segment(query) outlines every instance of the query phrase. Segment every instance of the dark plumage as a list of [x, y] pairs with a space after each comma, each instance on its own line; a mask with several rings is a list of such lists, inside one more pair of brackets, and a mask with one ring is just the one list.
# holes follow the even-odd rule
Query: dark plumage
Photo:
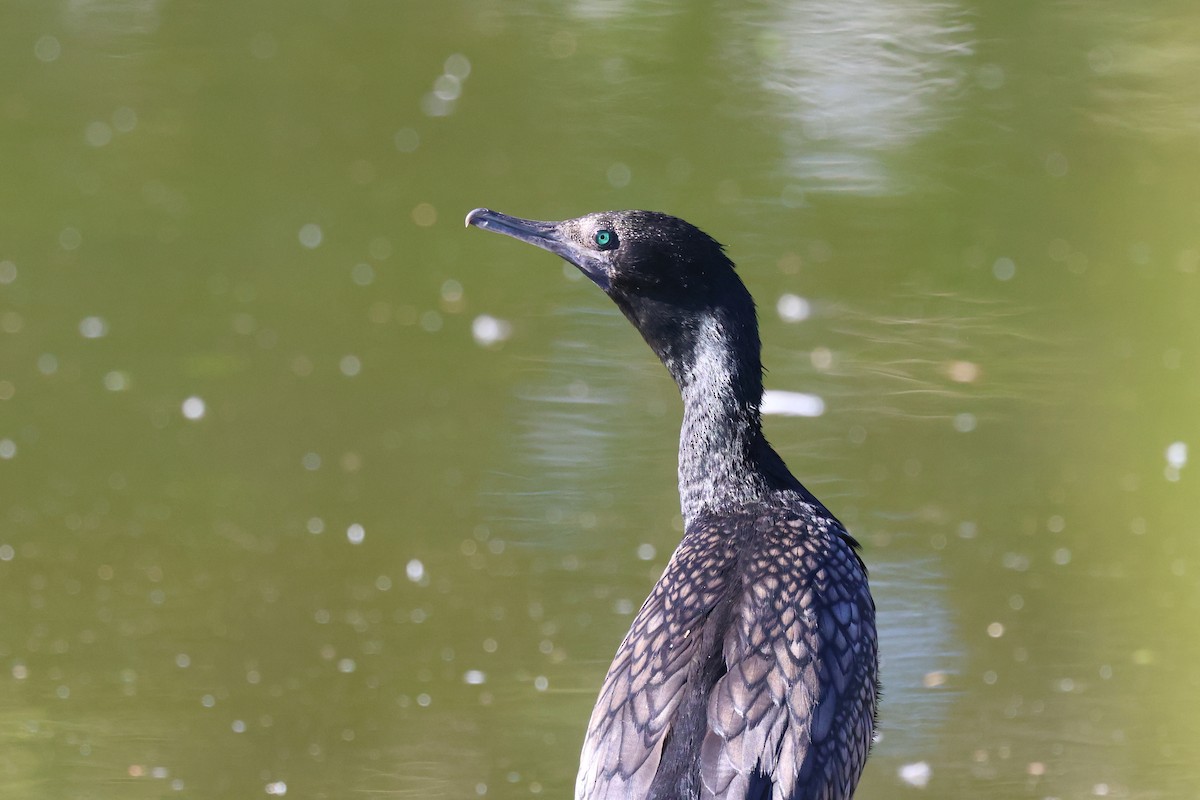
[[877, 696], [877, 645], [874, 608], [858, 546], [837, 519], [790, 473], [761, 432], [762, 367], [754, 302], [718, 243], [688, 223], [665, 214], [643, 211], [602, 212], [556, 223], [524, 220], [478, 208], [467, 215], [467, 224], [509, 235], [563, 256], [604, 290], [632, 322], [675, 379], [684, 402], [679, 461], [679, 489], [686, 534], [617, 651], [589, 723], [576, 786], [577, 800], [689, 800], [708, 797], [765, 800], [838, 800], [851, 797], [871, 745]]

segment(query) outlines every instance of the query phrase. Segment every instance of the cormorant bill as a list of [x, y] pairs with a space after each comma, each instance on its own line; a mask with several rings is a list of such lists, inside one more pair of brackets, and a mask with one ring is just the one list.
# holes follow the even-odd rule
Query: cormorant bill
[[761, 426], [762, 369], [754, 302], [719, 244], [686, 221], [648, 210], [601, 212], [559, 222], [526, 221], [483, 208], [469, 212], [465, 223], [513, 237], [555, 253], [577, 267], [612, 299], [656, 353], [678, 385], [684, 406], [679, 455], [679, 490], [686, 533], [616, 653], [587, 728], [576, 785], [576, 800], [841, 800], [852, 797], [872, 741], [878, 692], [878, 657], [874, 607], [858, 545], [839, 522], [791, 473], [763, 436]]

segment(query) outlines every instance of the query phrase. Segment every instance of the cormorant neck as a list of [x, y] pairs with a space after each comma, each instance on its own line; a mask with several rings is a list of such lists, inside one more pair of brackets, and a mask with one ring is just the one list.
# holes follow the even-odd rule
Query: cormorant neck
[[684, 405], [679, 454], [679, 493], [684, 524], [689, 527], [702, 510], [763, 498], [769, 489], [768, 464], [781, 463], [761, 434], [762, 373], [757, 332], [752, 316], [748, 322], [716, 311], [699, 316], [688, 346], [678, 353], [679, 358], [663, 360], [678, 385]]

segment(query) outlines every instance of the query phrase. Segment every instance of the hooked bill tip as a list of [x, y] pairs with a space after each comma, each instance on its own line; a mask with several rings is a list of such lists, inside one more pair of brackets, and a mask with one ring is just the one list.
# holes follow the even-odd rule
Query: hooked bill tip
[[465, 218], [465, 226], [468, 227], [478, 224], [478, 219], [485, 214], [489, 213], [489, 209], [483, 208], [475, 208], [468, 213]]

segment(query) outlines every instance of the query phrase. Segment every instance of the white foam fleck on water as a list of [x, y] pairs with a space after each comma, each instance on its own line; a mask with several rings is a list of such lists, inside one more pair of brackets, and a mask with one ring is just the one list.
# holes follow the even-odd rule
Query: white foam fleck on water
[[441, 100], [446, 101], [452, 101], [457, 100], [461, 93], [462, 87], [462, 82], [458, 77], [448, 74], [443, 74], [436, 79], [434, 83], [433, 93]]
[[490, 346], [506, 340], [511, 336], [512, 326], [509, 322], [486, 314], [481, 314], [472, 321], [472, 336], [480, 346]]
[[903, 782], [911, 786], [918, 788], [923, 788], [927, 786], [932, 775], [932, 769], [928, 762], [922, 761], [903, 765], [898, 769], [898, 775]]
[[766, 390], [763, 395], [761, 413], [765, 415], [772, 414], [776, 415], [789, 416], [819, 417], [825, 412], [825, 405], [823, 399], [816, 395], [805, 393], [776, 390]]
[[35, 44], [34, 53], [38, 60], [47, 63], [57, 60], [61, 54], [62, 50], [59, 40], [55, 36], [46, 35], [39, 38]]
[[204, 400], [197, 396], [192, 396], [185, 399], [181, 405], [181, 410], [184, 417], [189, 420], [194, 421], [202, 419], [206, 413], [206, 405]]
[[425, 570], [422, 562], [416, 558], [410, 560], [406, 566], [406, 574], [409, 580], [413, 582], [419, 582], [425, 577]]
[[1016, 273], [1016, 263], [1010, 258], [1003, 257], [996, 259], [993, 265], [993, 274], [996, 279], [1002, 281], [1007, 281], [1012, 279]]
[[471, 69], [471, 64], [468, 57], [460, 53], [456, 53], [449, 56], [446, 60], [444, 66], [445, 74], [450, 75], [460, 80], [464, 80], [470, 75]]
[[301, 227], [298, 234], [298, 238], [303, 247], [310, 249], [314, 249], [320, 245], [323, 239], [323, 232], [320, 226], [314, 223], [308, 223]]
[[104, 384], [106, 389], [113, 392], [123, 391], [129, 389], [129, 378], [128, 374], [121, 371], [114, 370], [107, 373], [104, 377]]
[[807, 300], [797, 295], [788, 293], [781, 296], [777, 302], [776, 307], [777, 313], [784, 322], [797, 322], [807, 319], [811, 313], [811, 305]]
[[102, 317], [96, 316], [90, 316], [81, 320], [79, 324], [79, 331], [84, 338], [93, 339], [104, 337], [108, 332], [108, 323]]
[[1181, 441], [1176, 441], [1168, 446], [1165, 453], [1166, 459], [1169, 466], [1179, 469], [1186, 465], [1188, 458], [1188, 448], [1187, 444]]
[[103, 121], [93, 121], [86, 126], [84, 136], [86, 141], [90, 146], [97, 147], [101, 147], [106, 145], [112, 140], [113, 132], [111, 126], [107, 123]]

